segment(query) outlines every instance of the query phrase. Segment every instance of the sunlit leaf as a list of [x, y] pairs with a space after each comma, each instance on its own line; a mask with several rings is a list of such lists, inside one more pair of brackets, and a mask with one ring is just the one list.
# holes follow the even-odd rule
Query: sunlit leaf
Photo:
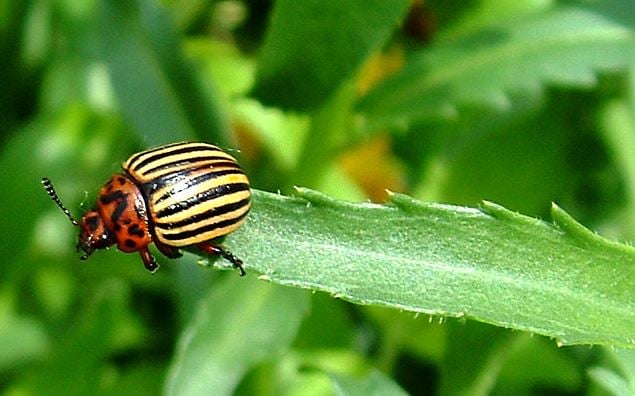
[[497, 24], [456, 41], [443, 42], [431, 47], [422, 49], [399, 73], [381, 83], [360, 101], [359, 110], [366, 115], [370, 126], [402, 124], [431, 115], [452, 115], [459, 106], [469, 105], [505, 109], [509, 108], [513, 95], [534, 93], [549, 84], [589, 87], [595, 84], [597, 72], [628, 67], [635, 55], [635, 19], [625, 17], [635, 13], [635, 2], [604, 2], [592, 6], [586, 5], [565, 6], [519, 20], [512, 19], [508, 25]]
[[423, 313], [470, 318], [489, 323], [550, 336], [562, 344], [606, 344], [634, 348], [635, 311], [632, 285], [635, 281], [635, 248], [606, 240], [583, 227], [557, 206], [552, 207], [553, 224], [517, 214], [492, 203], [485, 203], [478, 209], [419, 202], [401, 194], [393, 194], [389, 205], [355, 204], [338, 201], [311, 190], [300, 190], [298, 199], [256, 191], [253, 211], [247, 224], [225, 242], [246, 260], [248, 270], [257, 271], [273, 282], [324, 291], [355, 303], [380, 305]]

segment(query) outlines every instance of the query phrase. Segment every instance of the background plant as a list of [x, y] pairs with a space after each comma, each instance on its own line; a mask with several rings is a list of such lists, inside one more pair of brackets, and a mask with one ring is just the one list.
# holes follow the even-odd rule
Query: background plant
[[[2, 171], [2, 276], [0, 280], [0, 386], [8, 393], [109, 393], [242, 394], [391, 394], [513, 394], [549, 392], [560, 394], [629, 394], [635, 391], [633, 341], [635, 268], [632, 248], [594, 235], [579, 223], [611, 239], [628, 242], [635, 236], [635, 33], [635, 5], [628, 1], [509, 2], [488, 0], [467, 3], [387, 1], [167, 2], [111, 0], [100, 2], [0, 1]], [[80, 263], [73, 251], [74, 231], [41, 190], [38, 178], [49, 175], [74, 213], [91, 204], [98, 187], [134, 150], [183, 139], [205, 140], [240, 150], [239, 155], [256, 189], [297, 196], [289, 198], [258, 192], [251, 222], [225, 242], [247, 261], [248, 278], [194, 265], [199, 258], [190, 254], [179, 262], [164, 261], [156, 276], [147, 275], [136, 256], [108, 250]], [[384, 189], [408, 193], [389, 198]], [[609, 344], [561, 347], [556, 344]], [[472, 209], [423, 202], [465, 205]]]

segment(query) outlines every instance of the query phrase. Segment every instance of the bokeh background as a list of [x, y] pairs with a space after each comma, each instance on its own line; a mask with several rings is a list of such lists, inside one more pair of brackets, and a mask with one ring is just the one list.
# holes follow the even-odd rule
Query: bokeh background
[[[160, 272], [150, 277], [137, 257], [110, 249], [81, 262], [74, 250], [76, 231], [43, 192], [39, 178], [50, 176], [65, 203], [76, 216], [92, 206], [98, 188], [131, 153], [160, 144], [188, 139], [217, 143], [237, 155], [257, 189], [291, 194], [293, 185], [307, 186], [344, 200], [385, 202], [387, 188], [423, 200], [473, 206], [486, 199], [533, 217], [546, 218], [554, 200], [589, 228], [626, 243], [635, 239], [635, 14], [631, 1], [473, 1], [450, 4], [440, 1], [295, 1], [0, 0], [0, 258], [0, 391], [8, 395], [77, 394], [346, 394], [374, 390], [384, 394], [628, 394], [635, 391], [635, 354], [601, 347], [559, 347], [551, 340], [471, 322], [426, 317], [374, 307], [355, 306], [328, 296], [259, 282], [255, 275], [240, 280], [235, 273], [201, 268], [191, 254], [174, 263], [162, 258]], [[179, 344], [195, 319], [207, 321], [212, 341], [201, 345], [201, 359], [217, 362], [217, 369], [203, 372], [179, 365]], [[204, 376], [214, 384], [180, 386], [189, 373]]]

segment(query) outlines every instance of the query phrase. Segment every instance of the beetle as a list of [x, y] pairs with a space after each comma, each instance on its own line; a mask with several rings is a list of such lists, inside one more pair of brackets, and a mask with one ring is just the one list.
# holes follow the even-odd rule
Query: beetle
[[127, 253], [139, 252], [146, 269], [153, 273], [160, 267], [147, 247], [153, 242], [161, 253], [170, 258], [177, 258], [181, 256], [180, 248], [195, 247], [207, 255], [224, 257], [238, 269], [241, 276], [245, 275], [242, 261], [218, 243], [218, 239], [234, 231], [244, 223], [251, 206], [251, 193], [249, 180], [235, 158], [215, 145], [197, 142], [179, 142], [143, 151], [132, 155], [123, 164], [123, 172], [114, 174], [100, 189], [95, 208], [87, 211], [78, 222], [63, 204], [49, 179], [44, 177], [41, 182], [49, 196], [80, 231], [76, 251], [83, 251], [82, 260], [86, 260], [95, 250], [104, 249], [116, 244], [119, 250]]

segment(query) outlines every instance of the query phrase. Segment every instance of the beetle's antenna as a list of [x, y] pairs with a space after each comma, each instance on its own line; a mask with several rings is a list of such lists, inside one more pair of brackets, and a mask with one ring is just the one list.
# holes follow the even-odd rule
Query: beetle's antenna
[[47, 177], [42, 178], [41, 182], [50, 198], [56, 203], [58, 207], [62, 210], [72, 223], [74, 226], [78, 226], [78, 222], [72, 215], [68, 209], [64, 206], [56, 192], [51, 181]]

